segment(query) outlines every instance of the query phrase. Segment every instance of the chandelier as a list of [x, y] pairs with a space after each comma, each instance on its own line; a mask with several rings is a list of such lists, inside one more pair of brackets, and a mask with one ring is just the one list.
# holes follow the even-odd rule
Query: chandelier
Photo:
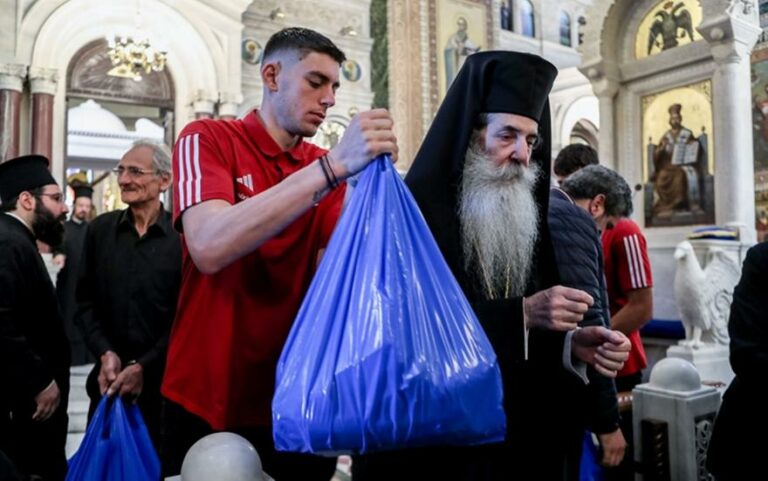
[[157, 50], [152, 47], [148, 39], [137, 40], [127, 37], [116, 37], [112, 39], [108, 39], [108, 55], [114, 68], [110, 69], [107, 75], [126, 78], [130, 78], [137, 82], [142, 80], [142, 74], [148, 74], [153, 71], [159, 72], [164, 70], [166, 61], [166, 52]]

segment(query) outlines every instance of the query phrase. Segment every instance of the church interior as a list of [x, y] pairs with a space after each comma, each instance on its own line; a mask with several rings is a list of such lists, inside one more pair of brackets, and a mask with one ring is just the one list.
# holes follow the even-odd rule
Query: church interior
[[[260, 67], [265, 44], [272, 34], [288, 26], [308, 27], [328, 36], [345, 54], [336, 101], [311, 142], [328, 149], [336, 145], [355, 114], [379, 106], [391, 111], [399, 146], [398, 172], [405, 176], [456, 73], [469, 55], [493, 49], [533, 53], [551, 61], [559, 71], [550, 95], [552, 159], [569, 144], [586, 144], [598, 151], [600, 163], [618, 172], [632, 188], [633, 218], [646, 237], [653, 279], [653, 316], [641, 332], [649, 363], [643, 374], [644, 387], [620, 404], [649, 422], [648, 432], [664, 423], [671, 450], [662, 457], [671, 479], [703, 479], [701, 454], [723, 390], [733, 378], [726, 342], [712, 341], [709, 350], [691, 346], [678, 289], [685, 262], [698, 264], [699, 283], [719, 282], [705, 275], [721, 253], [740, 266], [750, 246], [768, 239], [768, 0], [8, 0], [0, 0], [0, 161], [30, 153], [49, 157], [51, 173], [60, 184], [85, 183], [93, 187], [93, 216], [123, 207], [114, 167], [134, 140], [151, 138], [173, 146], [183, 128], [194, 119], [239, 119], [260, 105], [262, 90]], [[83, 437], [86, 399], [71, 398], [70, 413], [70, 455]], [[652, 472], [649, 444], [635, 443], [636, 464]], [[668, 358], [683, 359], [695, 366], [699, 377], [692, 380], [678, 365], [654, 366]], [[692, 414], [684, 433], [676, 422], [672, 405], [685, 406]], [[73, 367], [73, 386], [84, 383], [85, 372]], [[693, 247], [687, 260], [677, 253], [685, 240]], [[670, 128], [674, 122], [687, 137], [681, 144]], [[668, 393], [671, 405], [654, 398], [662, 391]], [[70, 186], [66, 198], [71, 202], [75, 193]]]

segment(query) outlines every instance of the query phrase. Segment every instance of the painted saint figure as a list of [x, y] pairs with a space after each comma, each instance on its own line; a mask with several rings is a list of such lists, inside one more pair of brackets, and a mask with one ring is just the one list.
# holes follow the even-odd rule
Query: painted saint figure
[[467, 20], [463, 17], [459, 17], [457, 21], [457, 31], [449, 37], [444, 50], [446, 88], [450, 85], [461, 67], [468, 56], [479, 51], [481, 48], [469, 39], [467, 30], [468, 26]]
[[656, 196], [653, 206], [653, 215], [664, 216], [670, 216], [677, 211], [687, 211], [702, 208], [700, 180], [705, 173], [701, 171], [705, 161], [705, 150], [700, 141], [691, 130], [682, 125], [681, 104], [673, 104], [668, 108], [670, 129], [664, 134], [658, 144], [653, 149], [653, 172], [651, 176]]

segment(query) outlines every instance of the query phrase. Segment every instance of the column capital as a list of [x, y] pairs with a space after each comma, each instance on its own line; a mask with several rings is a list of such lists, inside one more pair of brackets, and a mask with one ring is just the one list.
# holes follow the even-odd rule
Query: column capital
[[243, 100], [242, 94], [238, 92], [219, 92], [219, 117], [237, 117], [239, 106]]
[[215, 94], [199, 88], [195, 93], [194, 92], [192, 105], [195, 113], [198, 116], [202, 114], [207, 117], [213, 116], [215, 110], [216, 96]]
[[696, 28], [703, 37], [709, 43], [714, 60], [719, 65], [730, 63], [737, 63], [749, 58], [752, 48], [762, 31], [759, 24], [758, 11], [752, 0], [739, 0], [731, 2], [727, 8], [720, 10], [723, 6], [707, 5], [707, 9], [715, 9], [720, 11], [705, 12], [705, 20]]
[[46, 94], [55, 95], [57, 89], [58, 77], [58, 69], [50, 68], [31, 66], [29, 69], [30, 89], [33, 94]]
[[611, 62], [607, 62], [602, 59], [582, 64], [579, 69], [589, 80], [596, 96], [600, 98], [613, 98], [619, 90], [619, 72], [617, 66]]
[[22, 64], [0, 64], [0, 90], [13, 90], [19, 92], [23, 92], [23, 82], [27, 74], [27, 66]]

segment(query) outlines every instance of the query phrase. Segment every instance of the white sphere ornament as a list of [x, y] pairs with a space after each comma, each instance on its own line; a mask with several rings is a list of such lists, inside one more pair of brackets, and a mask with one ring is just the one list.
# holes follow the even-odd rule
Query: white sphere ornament
[[695, 391], [701, 388], [701, 381], [699, 372], [693, 364], [686, 360], [674, 357], [666, 357], [655, 364], [650, 374], [649, 383], [655, 387], [670, 391], [684, 392]]
[[225, 432], [219, 432], [204, 437], [197, 441], [189, 450], [185, 456], [181, 470], [181, 481], [266, 481], [262, 468], [260, 457], [254, 447], [243, 437], [233, 433]]

